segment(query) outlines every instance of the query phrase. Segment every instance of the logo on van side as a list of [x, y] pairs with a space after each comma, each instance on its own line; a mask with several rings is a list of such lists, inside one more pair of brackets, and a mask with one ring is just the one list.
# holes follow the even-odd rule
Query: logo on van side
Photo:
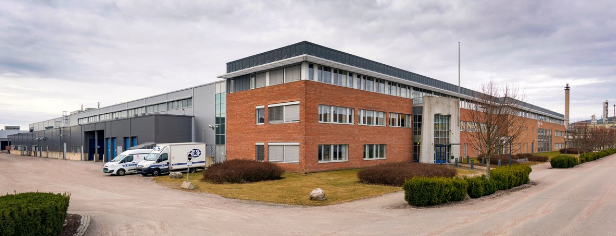
[[193, 149], [189, 152], [193, 158], [196, 158], [200, 156], [201, 155], [201, 151], [198, 149]]

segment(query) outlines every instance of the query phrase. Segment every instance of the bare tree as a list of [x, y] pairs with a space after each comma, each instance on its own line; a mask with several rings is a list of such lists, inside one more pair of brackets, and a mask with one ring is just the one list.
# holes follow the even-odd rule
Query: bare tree
[[524, 117], [528, 114], [524, 108], [521, 96], [517, 89], [508, 85], [498, 86], [492, 80], [481, 86], [481, 92], [476, 95], [476, 99], [470, 103], [469, 122], [473, 122], [473, 126], [476, 126], [475, 132], [468, 132], [470, 140], [470, 145], [476, 150], [486, 159], [487, 165], [486, 177], [490, 178], [490, 157], [501, 152], [519, 142], [524, 136], [528, 121]]

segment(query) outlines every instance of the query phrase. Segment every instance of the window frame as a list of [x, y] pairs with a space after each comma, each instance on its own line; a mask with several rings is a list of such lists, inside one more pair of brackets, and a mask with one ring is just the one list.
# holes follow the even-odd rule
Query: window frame
[[[344, 162], [348, 162], [349, 150], [349, 145], [347, 144], [319, 144], [318, 147], [318, 159], [317, 157], [318, 163], [333, 163]], [[347, 150], [345, 150], [343, 159], [341, 159], [335, 160], [335, 153], [339, 153], [340, 152], [335, 152], [335, 149], [340, 150], [343, 146]], [[329, 153], [329, 159], [331, 160], [325, 161], [323, 160], [324, 154], [325, 154], [324, 149], [325, 151], [326, 147], [328, 147]]]
[[[364, 147], [363, 160], [385, 160], [387, 155], [386, 144], [365, 144]], [[369, 149], [372, 148], [372, 152], [374, 155], [373, 157], [369, 157], [370, 152]], [[381, 157], [378, 156], [378, 153], [379, 155], [381, 148], [383, 151], [383, 156]]]

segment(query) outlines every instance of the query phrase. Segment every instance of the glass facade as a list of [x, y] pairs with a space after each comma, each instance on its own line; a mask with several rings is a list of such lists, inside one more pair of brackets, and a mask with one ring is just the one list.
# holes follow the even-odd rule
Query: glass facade
[[538, 148], [538, 152], [547, 152], [552, 150], [552, 130], [544, 129], [538, 129], [538, 137], [537, 142]]
[[226, 160], [226, 112], [226, 87], [224, 82], [216, 83], [215, 104], [215, 125], [214, 129], [215, 133], [215, 147], [216, 151], [215, 154], [216, 162], [221, 162]]

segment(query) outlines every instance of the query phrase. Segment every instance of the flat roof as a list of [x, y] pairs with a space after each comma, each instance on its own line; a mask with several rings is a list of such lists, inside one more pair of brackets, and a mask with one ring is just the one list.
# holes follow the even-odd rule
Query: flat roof
[[[371, 60], [323, 46], [306, 41], [293, 44], [261, 53], [236, 60], [227, 63], [227, 74], [232, 75], [240, 71], [248, 73], [253, 72], [250, 68], [264, 66], [269, 67], [277, 65], [279, 61], [297, 59], [301, 61], [300, 57], [308, 55], [351, 66], [407, 80], [413, 82], [426, 85], [458, 94], [458, 86], [412, 72]], [[538, 111], [557, 117], [564, 119], [564, 115], [535, 105], [520, 101], [523, 106]], [[476, 97], [477, 91], [462, 87], [460, 87], [460, 94], [472, 97]], [[227, 78], [228, 76], [223, 75], [219, 78]]]

